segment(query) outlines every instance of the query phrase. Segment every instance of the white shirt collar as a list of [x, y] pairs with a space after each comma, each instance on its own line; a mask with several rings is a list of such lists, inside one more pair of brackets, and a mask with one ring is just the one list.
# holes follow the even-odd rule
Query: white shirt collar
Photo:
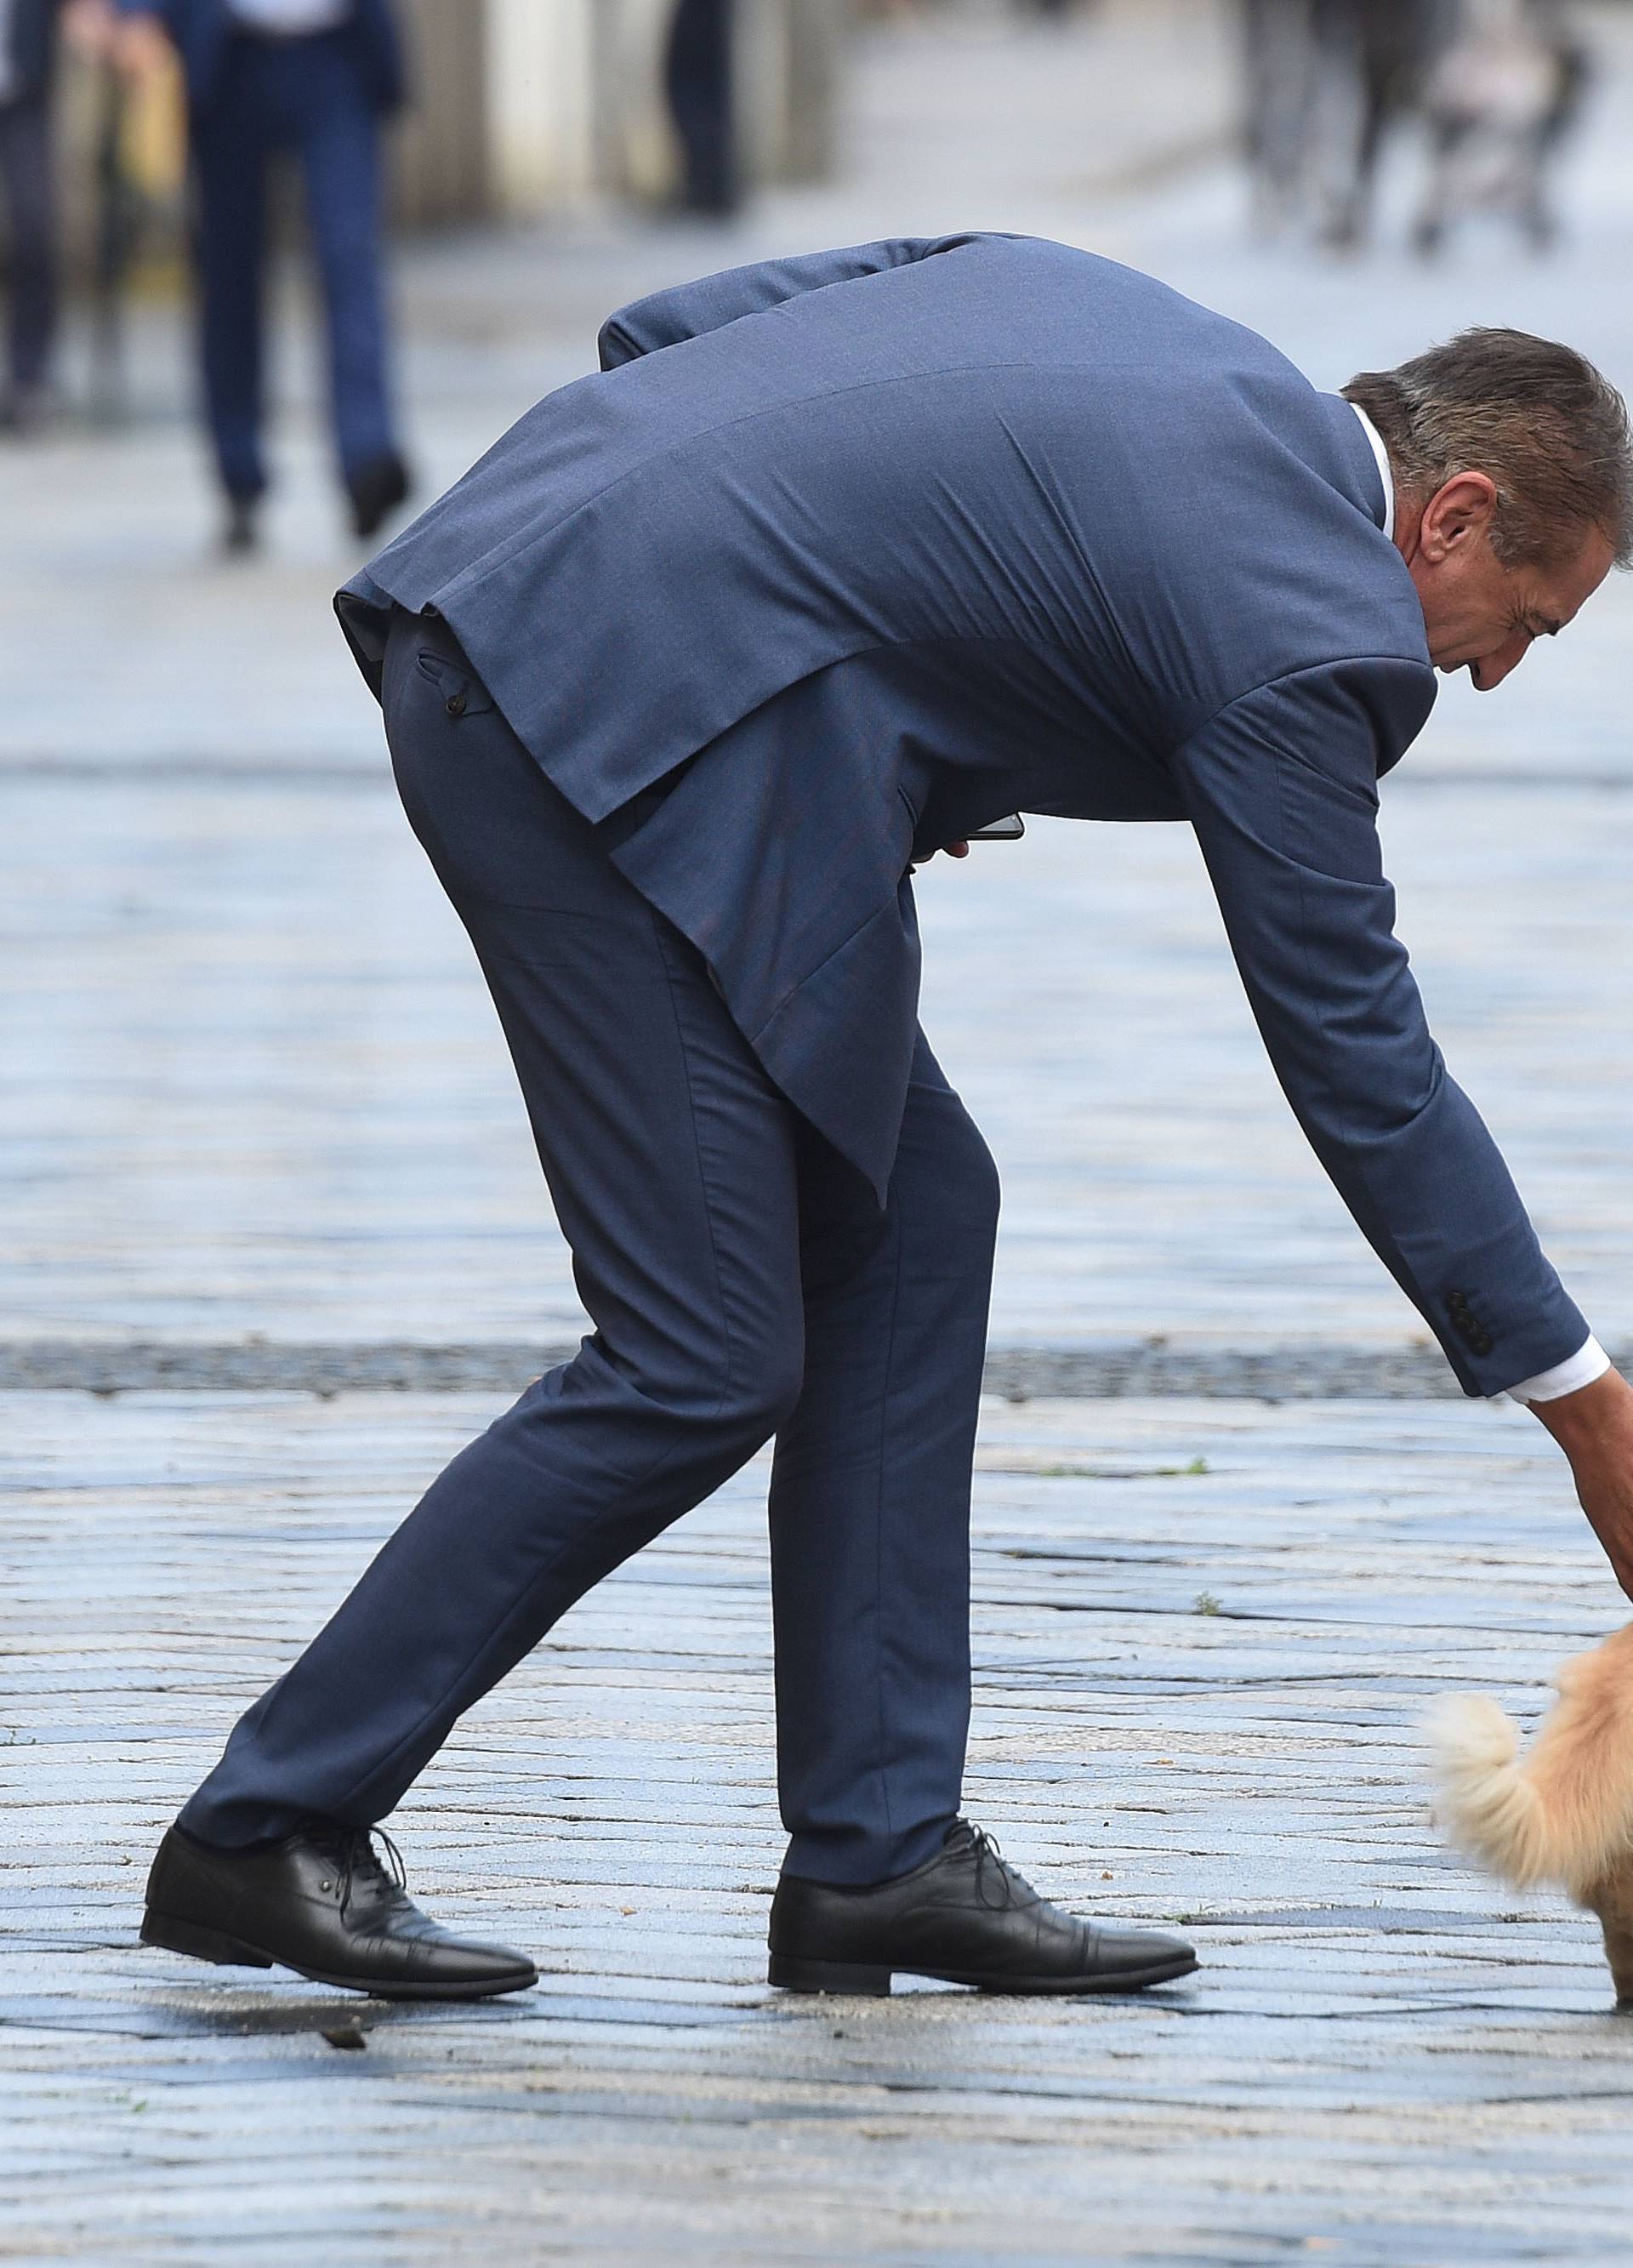
[[1394, 538], [1395, 511], [1394, 486], [1392, 469], [1387, 448], [1374, 424], [1357, 404], [1350, 404], [1359, 421], [1376, 460], [1383, 488], [1385, 504], [1383, 532], [1387, 537]]

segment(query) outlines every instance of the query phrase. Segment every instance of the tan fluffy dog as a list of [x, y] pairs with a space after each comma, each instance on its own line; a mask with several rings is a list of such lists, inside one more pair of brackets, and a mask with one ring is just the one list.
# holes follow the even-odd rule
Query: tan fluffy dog
[[1431, 1719], [1441, 1793], [1440, 1818], [1453, 1843], [1503, 1880], [1520, 1889], [1547, 1882], [1559, 1887], [1600, 1918], [1619, 2004], [1633, 2004], [1633, 1624], [1597, 1647], [1563, 1664], [1556, 1681], [1560, 1696], [1522, 1761], [1517, 1728], [1492, 1698], [1462, 1696], [1440, 1703]]

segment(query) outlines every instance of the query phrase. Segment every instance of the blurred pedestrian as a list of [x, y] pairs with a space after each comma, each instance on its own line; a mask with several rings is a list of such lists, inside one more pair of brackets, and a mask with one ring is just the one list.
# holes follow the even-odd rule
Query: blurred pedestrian
[[10, 225], [9, 300], [4, 391], [0, 391], [0, 424], [24, 435], [37, 430], [48, 414], [51, 397], [49, 371], [56, 324], [57, 292], [56, 227], [52, 166], [51, 99], [62, 0], [0, 0], [0, 182]]
[[1414, 239], [1421, 252], [1437, 251], [1452, 225], [1478, 210], [1500, 211], [1512, 217], [1539, 250], [1548, 246], [1558, 232], [1549, 190], [1550, 163], [1578, 112], [1588, 74], [1588, 58], [1558, 0], [1455, 0], [1446, 38], [1429, 75], [1424, 106], [1431, 139], [1431, 173]]
[[736, 211], [742, 198], [738, 151], [733, 58], [734, 0], [676, 0], [666, 58], [666, 87], [683, 161], [680, 202], [688, 212], [725, 218]]
[[219, 476], [227, 500], [226, 549], [239, 552], [254, 547], [257, 508], [268, 483], [262, 450], [268, 172], [275, 154], [294, 152], [303, 170], [307, 218], [327, 311], [332, 411], [340, 469], [357, 534], [370, 535], [408, 494], [408, 475], [396, 442], [388, 389], [386, 320], [384, 305], [381, 122], [401, 101], [404, 69], [392, 0], [119, 0], [138, 41], [161, 23], [181, 56], [188, 85], [205, 403]]
[[1427, 55], [1438, 0], [1312, 0], [1317, 86], [1313, 123], [1320, 172], [1321, 239], [1332, 249], [1348, 250], [1362, 244], [1370, 231], [1373, 190], [1383, 139], [1392, 120], [1413, 102]]
[[1307, 188], [1309, 129], [1313, 80], [1313, 27], [1311, 0], [1243, 0], [1243, 55], [1246, 79], [1246, 134], [1254, 229], [1261, 234], [1278, 233], [1301, 214]]

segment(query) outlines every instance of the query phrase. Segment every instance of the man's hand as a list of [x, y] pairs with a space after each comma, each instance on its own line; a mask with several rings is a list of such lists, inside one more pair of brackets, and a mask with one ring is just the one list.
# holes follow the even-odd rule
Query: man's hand
[[1554, 1401], [1532, 1404], [1534, 1413], [1555, 1437], [1570, 1462], [1579, 1500], [1624, 1592], [1633, 1599], [1633, 1388], [1614, 1368], [1585, 1388]]
[[[970, 846], [967, 841], [956, 841], [943, 846], [949, 858], [962, 858], [968, 856]], [[938, 852], [933, 849], [924, 854], [923, 858], [908, 867], [908, 873], [916, 873], [918, 866], [935, 856]]]

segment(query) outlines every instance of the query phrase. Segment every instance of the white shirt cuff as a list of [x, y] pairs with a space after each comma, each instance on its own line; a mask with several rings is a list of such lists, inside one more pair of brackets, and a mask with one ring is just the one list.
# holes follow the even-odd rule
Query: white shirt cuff
[[1591, 1334], [1582, 1348], [1572, 1357], [1542, 1373], [1518, 1383], [1506, 1390], [1510, 1399], [1526, 1403], [1551, 1402], [1592, 1384], [1610, 1368], [1609, 1358]]

